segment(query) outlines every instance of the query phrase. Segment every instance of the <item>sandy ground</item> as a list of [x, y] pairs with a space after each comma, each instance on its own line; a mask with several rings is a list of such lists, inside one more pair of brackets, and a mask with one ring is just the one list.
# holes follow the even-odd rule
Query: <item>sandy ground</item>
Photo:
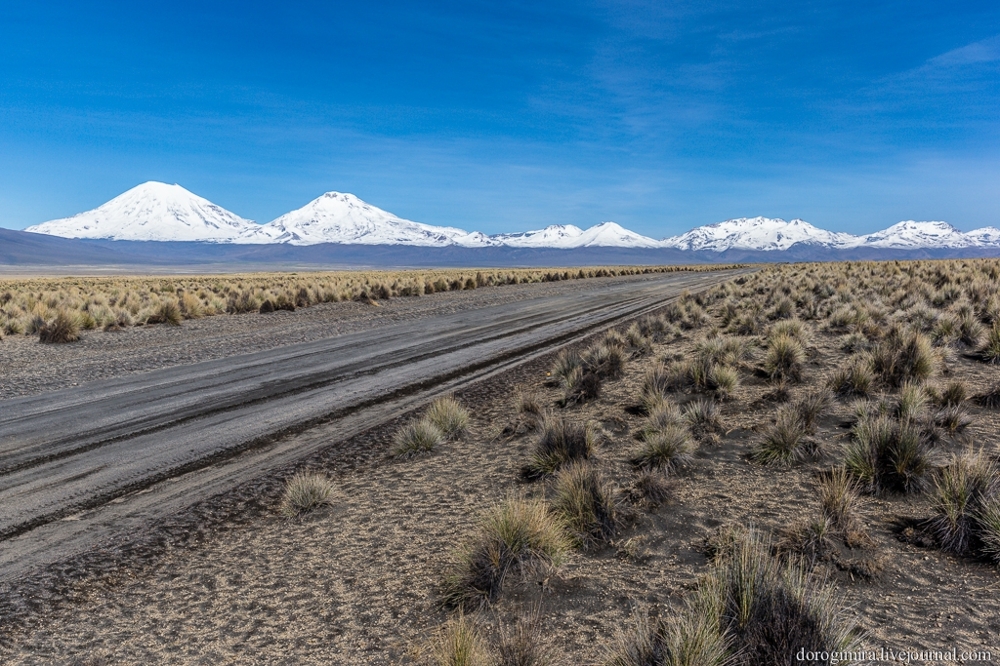
[[[12, 664], [418, 664], [427, 641], [448, 617], [437, 605], [437, 587], [455, 549], [473, 528], [477, 514], [511, 494], [545, 495], [548, 482], [523, 483], [517, 475], [535, 440], [530, 432], [511, 437], [506, 427], [515, 423], [515, 395], [530, 391], [571, 419], [595, 422], [604, 434], [598, 464], [624, 489], [636, 479], [626, 459], [636, 446], [633, 434], [644, 420], [635, 411], [646, 357], [629, 361], [624, 379], [606, 383], [599, 400], [565, 409], [556, 406], [561, 392], [543, 385], [547, 362], [540, 361], [486, 383], [459, 396], [474, 412], [470, 434], [427, 455], [402, 461], [387, 457], [393, 425], [375, 432], [349, 453], [312, 461], [335, 479], [338, 490], [334, 506], [297, 520], [277, 515], [278, 486], [262, 487], [258, 508], [237, 522], [201, 532], [198, 539], [105, 577], [87, 580], [65, 589], [28, 624], [11, 629], [0, 648], [0, 659]], [[664, 611], [690, 590], [707, 565], [703, 542], [720, 524], [751, 523], [773, 531], [818, 513], [813, 489], [815, 473], [835, 462], [852, 403], [839, 400], [821, 422], [816, 437], [826, 452], [817, 460], [786, 468], [751, 465], [745, 456], [759, 426], [771, 421], [776, 405], [765, 397], [772, 387], [751, 372], [742, 372], [742, 384], [724, 406], [722, 435], [702, 442], [695, 464], [678, 477], [672, 502], [643, 514], [619, 538], [639, 544], [631, 556], [622, 556], [616, 546], [577, 552], [544, 589], [532, 579], [506, 591], [496, 607], [478, 617], [486, 626], [537, 611], [546, 637], [566, 663], [600, 664], [616, 632], [628, 625], [633, 612]], [[866, 644], [875, 649], [989, 649], [1000, 659], [1000, 577], [996, 568], [905, 541], [898, 533], [908, 520], [932, 515], [928, 498], [917, 497], [866, 498], [863, 512], [877, 544], [857, 556], [882, 564], [883, 572], [870, 580], [830, 564], [817, 570], [837, 585], [850, 612], [869, 633]], [[803, 384], [792, 389], [792, 398], [823, 382], [839, 362], [836, 336], [816, 335]], [[974, 442], [997, 454], [998, 412], [969, 405], [973, 422], [961, 439], [943, 443], [940, 456]], [[974, 392], [997, 379], [998, 369], [956, 355], [934, 385], [960, 375]], [[685, 356], [694, 345], [691, 335], [656, 346], [656, 356]]]

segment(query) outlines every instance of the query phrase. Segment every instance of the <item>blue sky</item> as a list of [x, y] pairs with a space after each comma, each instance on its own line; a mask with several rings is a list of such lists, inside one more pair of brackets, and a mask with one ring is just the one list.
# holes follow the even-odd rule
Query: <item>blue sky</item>
[[664, 237], [699, 225], [741, 216], [799, 217], [833, 230], [866, 233], [904, 219], [944, 219], [965, 230], [1000, 222], [1000, 3], [991, 2], [649, 2], [271, 2], [175, 2], [8, 2], [0, 4], [0, 226], [17, 228], [90, 209], [146, 179], [176, 182], [245, 217], [265, 222], [329, 190], [347, 191], [406, 218], [494, 233], [568, 222], [583, 226], [610, 219], [649, 236]]

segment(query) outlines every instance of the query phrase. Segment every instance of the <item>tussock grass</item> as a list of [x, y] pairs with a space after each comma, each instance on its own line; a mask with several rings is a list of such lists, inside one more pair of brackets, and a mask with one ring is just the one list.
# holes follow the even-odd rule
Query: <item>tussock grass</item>
[[636, 613], [630, 630], [619, 632], [605, 663], [609, 666], [726, 666], [732, 663], [729, 648], [725, 638], [712, 621], [713, 613], [702, 611], [701, 605], [711, 600], [698, 597], [691, 603], [687, 613], [674, 618], [673, 622]]
[[716, 431], [721, 427], [721, 423], [718, 404], [710, 399], [700, 398], [691, 401], [684, 406], [683, 417], [695, 434], [702, 434]]
[[979, 527], [979, 536], [982, 542], [981, 554], [1000, 566], [1000, 500], [994, 499], [984, 504], [977, 516]]
[[781, 531], [780, 536], [775, 545], [775, 552], [782, 557], [791, 557], [798, 558], [808, 569], [814, 567], [818, 561], [826, 559], [836, 550], [836, 545], [833, 539], [834, 535], [834, 529], [829, 518], [822, 516], [818, 518], [797, 523]]
[[716, 365], [711, 368], [708, 375], [707, 387], [713, 391], [718, 398], [723, 399], [730, 397], [739, 384], [739, 373], [735, 368], [726, 366]]
[[921, 383], [929, 378], [935, 370], [936, 360], [929, 338], [918, 332], [912, 331], [888, 336], [886, 340], [878, 343], [870, 354], [872, 368], [877, 377], [888, 386], [899, 387], [908, 382]]
[[487, 645], [480, 628], [475, 622], [460, 612], [444, 626], [432, 644], [431, 654], [436, 666], [494, 666]]
[[653, 338], [639, 323], [634, 323], [624, 332], [626, 347], [632, 357], [644, 356], [652, 352]]
[[757, 666], [763, 664], [785, 664], [800, 650], [826, 652], [854, 649], [858, 644], [858, 633], [833, 588], [812, 578], [801, 564], [793, 561], [783, 564], [771, 556], [772, 545], [751, 528], [734, 540], [728, 553], [719, 555], [708, 574], [701, 580], [696, 591], [687, 598], [684, 607], [669, 620], [639, 619], [632, 630], [620, 635], [607, 663], [616, 666], [644, 666], [649, 664]]
[[526, 576], [532, 574], [545, 574], [560, 565], [565, 555], [572, 548], [572, 541], [563, 522], [552, 513], [543, 501], [513, 498], [491, 508], [483, 517], [475, 534], [468, 544], [459, 552], [453, 565], [445, 577], [442, 589], [442, 602], [445, 606], [471, 610], [493, 603], [498, 599], [508, 579], [512, 576]]
[[560, 353], [549, 372], [550, 384], [560, 385], [563, 389], [563, 405], [566, 406], [595, 399], [601, 395], [602, 381], [616, 379], [621, 376], [627, 355], [623, 346], [627, 343], [623, 335], [612, 330], [605, 336], [604, 341], [589, 348], [581, 355], [565, 351]]
[[546, 417], [546, 413], [541, 400], [536, 394], [519, 394], [516, 399], [516, 409], [520, 425], [515, 428], [523, 428], [528, 431], [536, 430], [544, 421]]
[[394, 454], [399, 457], [410, 457], [422, 453], [432, 451], [445, 441], [445, 436], [440, 429], [429, 420], [425, 418], [406, 425], [398, 431], [394, 439]]
[[519, 618], [512, 626], [502, 622], [499, 628], [494, 658], [491, 666], [556, 666], [557, 662], [556, 652], [545, 641], [541, 624], [537, 616], [533, 616], [529, 618]]
[[973, 397], [974, 402], [984, 407], [992, 408], [996, 408], [1000, 407], [1000, 382], [996, 382], [989, 388], [985, 391]]
[[291, 518], [314, 510], [320, 507], [331, 503], [335, 488], [331, 479], [326, 474], [303, 472], [296, 474], [286, 481], [284, 492], [280, 506], [280, 513]]
[[470, 414], [468, 410], [452, 397], [443, 397], [434, 401], [424, 414], [424, 418], [436, 427], [446, 438], [457, 439], [467, 432], [470, 420]]
[[180, 307], [176, 300], [172, 299], [167, 299], [159, 304], [146, 319], [146, 323], [151, 324], [165, 324], [179, 326], [183, 319]]
[[37, 326], [37, 330], [40, 342], [48, 344], [57, 344], [75, 342], [79, 340], [79, 328], [80, 326], [78, 318], [63, 311], [59, 311], [53, 319], [48, 322], [44, 322]]
[[895, 408], [895, 416], [901, 420], [914, 420], [919, 417], [929, 402], [929, 398], [927, 394], [919, 384], [908, 382], [901, 387]]
[[981, 323], [970, 311], [960, 316], [958, 328], [958, 340], [964, 345], [971, 348], [976, 348], [980, 346], [985, 330]]
[[871, 393], [875, 382], [875, 378], [868, 362], [855, 360], [835, 371], [828, 383], [829, 388], [837, 395], [843, 397], [851, 396], [866, 397]]
[[585, 547], [608, 542], [615, 537], [626, 518], [626, 513], [617, 488], [609, 481], [590, 463], [577, 461], [564, 466], [554, 478], [552, 506], [555, 512], [563, 518], [579, 544]]
[[825, 519], [836, 529], [844, 533], [849, 533], [863, 530], [858, 511], [858, 505], [860, 501], [860, 490], [855, 480], [850, 476], [843, 466], [835, 468], [820, 476], [817, 492], [820, 502], [821, 512]]
[[643, 502], [655, 508], [670, 500], [674, 493], [674, 485], [661, 473], [651, 470], [643, 470], [637, 476], [634, 482], [631, 493], [634, 502]]
[[734, 663], [750, 665], [787, 663], [789, 656], [804, 647], [808, 651], [842, 651], [858, 645], [856, 632], [833, 588], [812, 579], [803, 568], [795, 563], [781, 564], [770, 555], [770, 543], [751, 528], [743, 540], [739, 541], [732, 556], [724, 559], [715, 567], [706, 586], [711, 592], [710, 608], [719, 609], [719, 619], [723, 632], [732, 636], [731, 643], [738, 655]]
[[648, 410], [648, 415], [640, 431], [640, 437], [644, 439], [647, 436], [671, 427], [683, 427], [685, 423], [683, 415], [680, 409], [676, 404], [665, 398], [662, 398]]
[[552, 417], [545, 420], [531, 458], [522, 469], [522, 475], [528, 479], [536, 479], [553, 474], [562, 466], [571, 462], [590, 459], [596, 447], [596, 436], [589, 424], [578, 424], [563, 418]]
[[569, 376], [580, 369], [582, 365], [582, 360], [579, 355], [574, 352], [567, 350], [561, 350], [553, 363], [548, 374], [547, 384], [556, 386], [565, 385]]
[[809, 336], [808, 328], [805, 323], [799, 320], [787, 319], [776, 323], [768, 330], [768, 338], [787, 337], [793, 338], [804, 345], [808, 342]]
[[763, 438], [751, 448], [751, 457], [758, 462], [766, 464], [789, 464], [804, 457], [807, 453], [803, 444], [807, 432], [806, 427], [795, 405], [782, 405], [777, 410], [774, 423], [769, 426], [763, 433]]
[[606, 342], [588, 348], [582, 356], [582, 364], [585, 375], [589, 373], [595, 375], [601, 379], [616, 379], [621, 376], [626, 358], [624, 345]]
[[819, 417], [823, 415], [829, 407], [831, 400], [831, 396], [829, 391], [824, 389], [817, 389], [808, 393], [802, 398], [794, 403], [794, 407], [799, 416], [804, 428], [807, 433], [811, 433], [815, 431], [816, 423]]
[[845, 451], [844, 464], [849, 474], [860, 483], [862, 488], [871, 493], [894, 492], [917, 492], [925, 487], [932, 469], [928, 446], [918, 425], [908, 420], [899, 421], [882, 414], [873, 413], [862, 415], [852, 430], [852, 439]]
[[673, 390], [674, 374], [671, 367], [659, 360], [651, 364], [646, 370], [643, 377], [642, 390], [643, 402], [648, 405], [653, 404], [657, 401], [665, 397], [669, 392]]
[[989, 520], [984, 523], [983, 518], [989, 511], [991, 506], [1000, 500], [1000, 473], [995, 462], [981, 451], [969, 450], [954, 457], [950, 463], [942, 468], [935, 482], [932, 494], [935, 516], [931, 521], [931, 527], [943, 549], [957, 554], [966, 555], [982, 549], [984, 533], [989, 532]]
[[1000, 323], [994, 323], [986, 336], [986, 340], [980, 348], [979, 353], [981, 358], [988, 363], [995, 364], [1000, 364]]
[[769, 338], [763, 365], [765, 373], [773, 380], [793, 381], [797, 382], [801, 380], [802, 366], [805, 359], [805, 351], [800, 341], [793, 337], [785, 334], [781, 334]]
[[933, 423], [953, 435], [960, 433], [972, 423], [963, 405], [959, 404], [944, 407], [940, 409], [934, 414]]
[[750, 356], [751, 349], [749, 344], [743, 339], [724, 336], [704, 339], [696, 344], [695, 353], [697, 358], [712, 365], [732, 366], [747, 360]]
[[568, 406], [596, 399], [600, 397], [602, 386], [601, 376], [593, 372], [586, 371], [582, 366], [573, 370], [564, 380], [562, 406]]
[[949, 383], [940, 394], [937, 401], [938, 405], [943, 408], [961, 406], [968, 398], [968, 389], [965, 383], [960, 380], [956, 380]]
[[645, 469], [657, 469], [671, 474], [692, 461], [697, 445], [686, 428], [676, 424], [671, 424], [648, 432], [643, 435], [643, 443], [630, 460], [634, 466]]

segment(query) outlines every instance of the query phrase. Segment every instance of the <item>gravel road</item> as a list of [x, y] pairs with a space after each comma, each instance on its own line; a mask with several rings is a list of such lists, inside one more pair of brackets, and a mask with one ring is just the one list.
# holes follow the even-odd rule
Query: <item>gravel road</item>
[[[684, 290], [698, 290], [733, 277], [734, 271], [705, 273], [677, 273], [629, 279], [589, 280], [546, 288], [484, 291], [465, 299], [425, 299], [407, 311], [405, 302], [395, 312], [388, 310], [331, 323], [317, 307], [312, 314], [316, 321], [290, 329], [298, 342], [282, 336], [281, 319], [260, 317], [248, 323], [247, 335], [149, 329], [151, 335], [195, 334], [156, 345], [107, 336], [119, 349], [116, 359], [105, 359], [106, 378], [84, 382], [84, 375], [61, 377], [65, 389], [33, 389], [24, 396], [0, 401], [0, 572], [1, 583], [128, 535], [145, 524], [336, 443], [443, 393], [505, 369], [627, 317], [658, 307]], [[322, 437], [283, 437], [323, 422]], [[152, 349], [173, 348], [136, 369], [129, 359], [144, 358]], [[86, 366], [88, 349], [81, 346], [76, 367]], [[220, 316], [219, 331], [233, 324]], [[73, 366], [69, 356], [59, 364]]]

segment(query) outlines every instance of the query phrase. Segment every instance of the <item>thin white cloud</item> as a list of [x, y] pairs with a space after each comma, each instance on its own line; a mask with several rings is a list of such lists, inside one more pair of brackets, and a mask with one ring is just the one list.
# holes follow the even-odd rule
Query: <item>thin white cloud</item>
[[926, 66], [933, 67], [952, 67], [1000, 61], [1000, 34], [987, 39], [981, 40], [947, 52], [927, 60]]

